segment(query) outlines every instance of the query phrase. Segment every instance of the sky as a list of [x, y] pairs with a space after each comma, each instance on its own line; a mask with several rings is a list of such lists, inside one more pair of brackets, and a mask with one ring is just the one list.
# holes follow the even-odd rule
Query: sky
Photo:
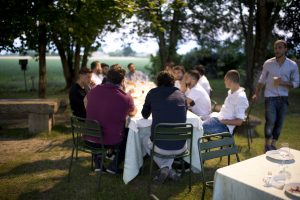
[[[140, 42], [136, 39], [133, 39], [138, 37], [136, 36], [129, 36], [128, 38], [124, 38], [124, 37], [121, 32], [117, 32], [115, 33], [110, 33], [105, 36], [102, 39], [106, 42], [102, 43], [102, 48], [105, 53], [111, 52], [122, 49], [122, 45], [124, 45], [128, 43], [131, 43], [131, 47], [134, 51], [138, 53], [155, 54], [158, 50], [158, 46], [157, 42], [154, 38], [150, 38], [146, 41], [144, 42]], [[191, 40], [183, 44], [179, 45], [178, 46], [177, 54], [184, 54], [188, 52], [196, 47], [198, 47], [197, 42], [193, 40]]]

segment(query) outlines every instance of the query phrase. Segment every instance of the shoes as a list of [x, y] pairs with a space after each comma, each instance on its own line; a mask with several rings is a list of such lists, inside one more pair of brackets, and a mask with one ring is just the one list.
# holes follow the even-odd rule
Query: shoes
[[169, 173], [168, 176], [171, 180], [175, 182], [179, 181], [180, 177], [180, 175], [176, 173], [177, 172], [173, 169], [172, 169], [168, 171], [170, 172]]
[[165, 168], [161, 168], [159, 171], [158, 175], [156, 175], [153, 179], [153, 181], [155, 181], [162, 184], [163, 183], [164, 183], [166, 179], [169, 175], [169, 168], [167, 167], [163, 167]]
[[265, 153], [268, 151], [272, 150], [270, 145], [265, 145], [264, 149], [265, 147]]
[[123, 173], [123, 169], [117, 168], [119, 169], [114, 170], [116, 169], [107, 168], [106, 171], [108, 173], [116, 175], [119, 175]]
[[276, 146], [275, 145], [271, 145], [270, 148], [272, 150], [277, 150]]
[[[190, 170], [190, 164], [184, 161], [184, 172], [189, 172]], [[179, 164], [173, 163], [175, 164], [174, 167], [176, 170], [177, 171], [183, 172], [182, 171], [182, 164], [181, 163]]]
[[106, 159], [110, 160], [114, 160], [115, 156], [116, 153], [112, 150], [108, 150], [106, 153]]
[[107, 173], [107, 169], [103, 166], [101, 170], [99, 166], [99, 168], [95, 168], [94, 172], [95, 170], [95, 172], [99, 172], [103, 174], [106, 174]]

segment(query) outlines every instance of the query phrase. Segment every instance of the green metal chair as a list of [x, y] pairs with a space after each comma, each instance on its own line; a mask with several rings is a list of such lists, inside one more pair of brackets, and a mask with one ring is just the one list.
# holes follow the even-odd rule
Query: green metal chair
[[[74, 155], [74, 151], [76, 151], [76, 157], [74, 158], [78, 159], [78, 151], [79, 151], [92, 154], [97, 154], [102, 155], [101, 158], [101, 164], [100, 169], [102, 169], [106, 152], [106, 147], [105, 149], [103, 144], [98, 148], [93, 147], [85, 143], [83, 135], [84, 136], [92, 136], [98, 138], [101, 142], [102, 140], [102, 131], [101, 127], [97, 121], [95, 120], [90, 120], [73, 116], [71, 118], [71, 127], [72, 131], [73, 145], [70, 164], [69, 169], [68, 181], [70, 181], [71, 171], [73, 160]], [[101, 176], [101, 172], [99, 172], [99, 180], [98, 184], [100, 188]], [[92, 162], [93, 164], [93, 160], [92, 158]]]
[[[150, 166], [150, 176], [149, 180], [148, 187], [149, 194], [151, 194], [152, 170], [153, 172], [153, 157], [156, 156], [162, 158], [180, 158], [181, 160], [182, 168], [182, 172], [183, 174], [185, 170], [184, 167], [184, 162], [182, 158], [187, 157], [189, 157], [189, 162], [192, 163], [192, 149], [193, 129], [193, 125], [188, 123], [159, 123], [161, 124], [157, 124], [154, 130], [153, 141], [152, 140], [153, 143], [150, 156], [151, 157]], [[163, 155], [158, 153], [154, 151], [154, 147], [156, 146], [157, 142], [162, 140], [169, 141], [176, 141], [183, 140], [191, 143], [188, 146], [187, 150], [180, 154], [168, 155]], [[191, 166], [190, 164], [189, 179], [189, 190], [191, 190]]]
[[[200, 161], [201, 169], [201, 174], [203, 187], [202, 198], [200, 199], [204, 199], [206, 188], [207, 186], [211, 186], [213, 182], [214, 181], [206, 181], [205, 174], [204, 163], [206, 160], [210, 160], [216, 158], [220, 158], [227, 155], [228, 156], [235, 154], [238, 162], [240, 161], [238, 154], [238, 149], [231, 134], [228, 132], [222, 132], [224, 133], [220, 133], [202, 136], [198, 141], [198, 145]], [[228, 165], [230, 164], [230, 160], [229, 159]]]

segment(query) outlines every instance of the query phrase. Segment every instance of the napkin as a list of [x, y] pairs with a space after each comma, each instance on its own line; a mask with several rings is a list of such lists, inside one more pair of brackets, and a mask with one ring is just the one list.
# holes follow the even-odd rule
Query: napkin
[[282, 190], [285, 184], [286, 176], [283, 174], [280, 174], [276, 175], [272, 176], [272, 177], [269, 184], [273, 187], [274, 187], [281, 190], [281, 188]]

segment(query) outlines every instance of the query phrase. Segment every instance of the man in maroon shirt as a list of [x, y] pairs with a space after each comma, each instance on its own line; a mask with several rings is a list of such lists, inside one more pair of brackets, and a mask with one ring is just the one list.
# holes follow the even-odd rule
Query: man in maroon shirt
[[[120, 65], [115, 65], [110, 68], [107, 75], [107, 79], [108, 79], [106, 84], [98, 85], [88, 93], [87, 98], [87, 107], [86, 105], [87, 117], [88, 119], [97, 120], [100, 124], [102, 128], [103, 132], [103, 141], [104, 145], [112, 147], [119, 144], [119, 153], [118, 160], [114, 159], [109, 165], [106, 171], [110, 173], [119, 173], [122, 171], [115, 166], [119, 165], [123, 160], [124, 162], [127, 134], [125, 128], [126, 117], [135, 115], [137, 111], [132, 98], [130, 94], [126, 94], [122, 89], [126, 72]], [[99, 145], [100, 141], [93, 137], [84, 138], [88, 143], [96, 146]], [[96, 167], [100, 160], [98, 155], [96, 157]]]

